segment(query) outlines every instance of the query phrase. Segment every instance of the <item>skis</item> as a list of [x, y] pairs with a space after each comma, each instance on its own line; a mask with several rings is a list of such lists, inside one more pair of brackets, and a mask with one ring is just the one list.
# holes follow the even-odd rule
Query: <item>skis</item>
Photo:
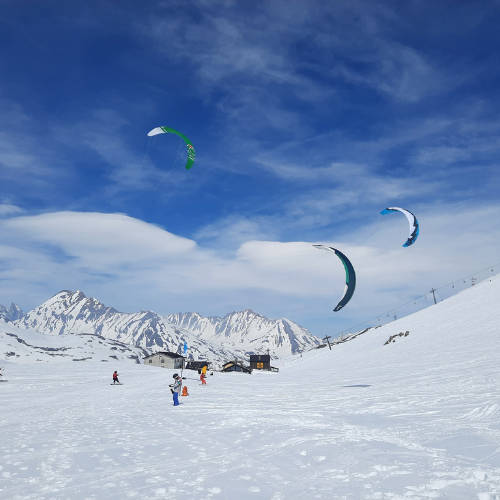
[[112, 383], [109, 385], [123, 385], [123, 383]]

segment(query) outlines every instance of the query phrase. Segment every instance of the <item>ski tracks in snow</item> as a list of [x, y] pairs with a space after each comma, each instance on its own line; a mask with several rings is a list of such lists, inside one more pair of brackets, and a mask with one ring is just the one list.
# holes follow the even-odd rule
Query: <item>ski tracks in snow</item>
[[493, 404], [487, 404], [487, 405], [475, 408], [461, 417], [464, 420], [476, 421], [487, 420], [491, 420], [493, 419], [498, 420], [500, 411], [500, 404], [495, 403]]
[[155, 499], [183, 500], [216, 499], [297, 500], [301, 499], [390, 500], [438, 498], [444, 496], [457, 500], [498, 500], [500, 480], [498, 430], [494, 423], [498, 406], [492, 402], [494, 384], [484, 389], [488, 399], [481, 399], [475, 384], [470, 384], [470, 395], [450, 379], [443, 396], [439, 396], [428, 379], [395, 382], [383, 376], [355, 380], [322, 379], [311, 392], [304, 384], [307, 377], [298, 364], [277, 374], [217, 374], [209, 378], [207, 387], [189, 386], [190, 395], [175, 409], [168, 388], [173, 371], [142, 366], [127, 367], [122, 387], [109, 388], [110, 369], [97, 364], [70, 364], [17, 366], [10, 387], [1, 394], [0, 497], [10, 500], [74, 500]]

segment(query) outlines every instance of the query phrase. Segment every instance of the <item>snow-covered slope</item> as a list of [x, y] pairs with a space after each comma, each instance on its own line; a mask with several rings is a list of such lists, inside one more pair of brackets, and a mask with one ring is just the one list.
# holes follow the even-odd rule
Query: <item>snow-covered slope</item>
[[279, 373], [228, 374], [216, 373], [203, 388], [193, 373], [185, 372], [190, 395], [174, 408], [168, 388], [173, 370], [130, 364], [120, 373], [124, 386], [110, 387], [108, 365], [101, 363], [65, 363], [6, 364], [4, 374], [10, 381], [0, 385], [0, 418], [1, 498], [29, 499], [43, 497], [58, 499], [74, 498], [231, 499], [425, 500], [438, 497], [454, 500], [496, 500], [500, 499], [500, 281], [498, 276], [436, 305], [395, 322], [368, 331], [346, 342], [283, 359]]
[[248, 351], [270, 352], [282, 356], [299, 353], [317, 346], [322, 343], [320, 339], [290, 320], [285, 319], [273, 320], [249, 310], [227, 314], [224, 318], [216, 317], [203, 317], [196, 313], [182, 313], [167, 315], [166, 319], [172, 324], [190, 331], [200, 338], [212, 341], [224, 346], [231, 346]]
[[71, 363], [71, 370], [63, 363], [7, 363], [3, 372], [10, 382], [0, 385], [1, 498], [107, 498], [232, 499], [425, 500], [436, 497], [457, 500], [499, 500], [500, 488], [500, 279], [496, 277], [416, 314], [366, 332], [349, 341], [283, 359], [279, 373], [228, 374], [216, 373], [203, 388], [192, 372], [185, 372], [189, 393], [180, 407], [173, 407], [168, 385], [172, 380], [172, 370], [129, 364], [120, 373], [124, 386], [110, 387], [108, 363]]
[[10, 362], [22, 363], [42, 361], [46, 362], [59, 361], [97, 361], [102, 362], [125, 361], [131, 361], [135, 363], [142, 363], [142, 358], [151, 352], [142, 348], [107, 339], [99, 335], [91, 334], [85, 334], [79, 335], [71, 334], [60, 337], [51, 336], [29, 330], [18, 328], [11, 323], [0, 321], [0, 360], [6, 360]]

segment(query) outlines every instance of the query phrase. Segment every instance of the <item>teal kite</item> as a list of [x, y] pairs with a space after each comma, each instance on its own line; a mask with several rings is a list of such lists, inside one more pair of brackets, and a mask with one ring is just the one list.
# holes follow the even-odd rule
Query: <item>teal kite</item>
[[355, 271], [350, 261], [343, 253], [336, 249], [325, 245], [321, 245], [315, 244], [314, 247], [320, 249], [326, 250], [335, 253], [343, 263], [346, 275], [346, 281], [345, 286], [344, 293], [341, 299], [334, 309], [333, 311], [337, 312], [343, 308], [350, 300], [354, 293], [356, 285], [356, 276]]

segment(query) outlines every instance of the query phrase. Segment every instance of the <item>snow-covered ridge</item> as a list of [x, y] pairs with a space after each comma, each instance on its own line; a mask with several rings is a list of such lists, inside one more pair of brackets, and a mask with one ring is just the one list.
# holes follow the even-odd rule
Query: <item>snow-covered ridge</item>
[[172, 324], [190, 331], [200, 338], [213, 341], [225, 346], [233, 346], [252, 351], [256, 350], [267, 351], [281, 355], [287, 355], [299, 353], [322, 344], [319, 338], [314, 336], [306, 329], [287, 319], [274, 320], [261, 315], [248, 309], [243, 311], [230, 313], [223, 317], [203, 317], [196, 313], [174, 314], [165, 317]]
[[269, 349], [270, 353], [276, 356], [295, 354], [319, 345], [321, 341], [303, 328], [288, 320], [272, 320], [248, 310], [237, 313], [232, 313], [223, 318], [203, 318], [193, 313], [163, 317], [152, 311], [143, 311], [135, 313], [123, 313], [105, 305], [93, 298], [88, 297], [80, 291], [73, 292], [65, 290], [59, 293], [14, 322], [16, 326], [52, 335], [91, 333], [101, 335], [107, 338], [143, 347], [152, 351], [164, 350], [181, 353], [186, 341], [189, 348], [187, 353], [188, 359], [204, 359], [220, 364], [235, 358], [248, 358], [249, 353], [260, 352]]

